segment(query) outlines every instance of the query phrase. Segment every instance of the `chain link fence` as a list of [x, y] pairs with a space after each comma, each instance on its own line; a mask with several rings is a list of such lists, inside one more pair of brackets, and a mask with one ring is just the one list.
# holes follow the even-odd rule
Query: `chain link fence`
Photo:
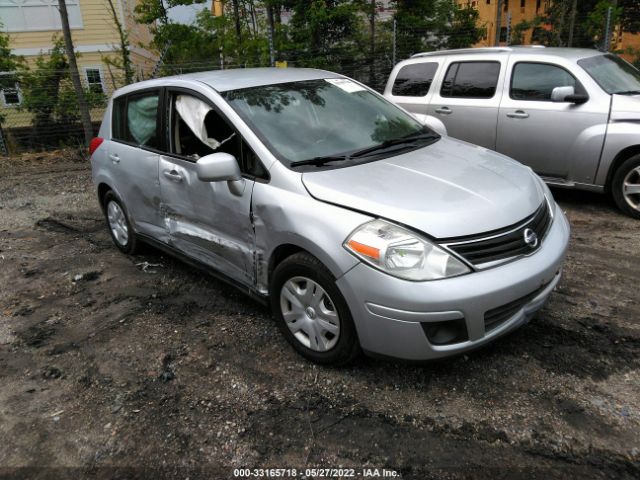
[[[452, 34], [442, 34], [438, 30], [402, 26], [393, 19], [374, 23], [375, 37], [365, 35], [351, 41], [342, 41], [340, 45], [318, 50], [278, 50], [277, 42], [270, 41], [268, 50], [250, 56], [241, 52], [223, 53], [207, 62], [167, 64], [160, 61], [153, 70], [137, 72], [137, 80], [202, 71], [225, 69], [276, 66], [321, 68], [341, 73], [362, 82], [379, 91], [383, 90], [387, 79], [395, 63], [416, 53], [468, 45], [469, 38], [475, 37], [474, 46], [496, 46], [495, 25], [480, 25], [471, 31], [459, 30]], [[73, 146], [84, 146], [83, 134], [77, 102], [67, 69], [46, 68], [41, 65], [30, 69], [25, 73], [4, 72], [2, 80], [3, 89], [0, 93], [0, 155]], [[507, 15], [500, 27], [499, 45], [541, 44], [566, 46], [585, 33], [577, 31], [571, 34], [576, 38], [567, 38], [568, 32], [558, 31], [548, 24], [536, 20], [516, 23]], [[91, 111], [91, 119], [97, 133], [108, 100], [115, 90], [126, 84], [123, 72], [105, 63], [100, 69], [83, 69], [82, 79]], [[623, 53], [628, 60], [637, 62], [640, 57], [640, 40], [636, 40], [637, 50], [632, 47], [625, 49], [622, 41], [625, 33], [617, 30], [611, 20], [611, 13], [605, 12], [601, 25], [595, 25], [601, 34], [588, 33], [594, 41], [589, 47]], [[584, 24], [587, 13], [581, 13], [576, 24]]]

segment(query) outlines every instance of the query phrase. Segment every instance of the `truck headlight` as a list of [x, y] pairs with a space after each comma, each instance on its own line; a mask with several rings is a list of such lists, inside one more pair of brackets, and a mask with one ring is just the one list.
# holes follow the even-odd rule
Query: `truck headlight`
[[344, 243], [344, 247], [366, 263], [391, 275], [404, 279], [416, 281], [432, 280], [462, 275], [471, 271], [465, 264], [440, 247], [414, 233], [385, 221], [378, 219], [366, 223], [357, 228], [347, 239]]

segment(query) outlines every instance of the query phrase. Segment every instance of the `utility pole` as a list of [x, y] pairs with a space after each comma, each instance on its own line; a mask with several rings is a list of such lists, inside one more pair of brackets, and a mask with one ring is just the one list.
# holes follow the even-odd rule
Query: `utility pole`
[[392, 63], [394, 67], [396, 63], [396, 52], [397, 42], [396, 38], [397, 34], [397, 23], [395, 18], [394, 17], [393, 24], [393, 28], [392, 49]]
[[572, 7], [570, 22], [569, 31], [569, 35], [567, 45], [568, 47], [572, 47], [573, 40], [574, 34], [575, 23], [577, 10], [577, 0], [573, 0]]
[[501, 21], [503, 8], [504, 0], [498, 0], [497, 4], [496, 23], [495, 42], [495, 46], [499, 46], [500, 44], [501, 30]]
[[607, 53], [610, 49], [611, 36], [612, 36], [611, 28], [613, 9], [612, 7], [609, 7], [607, 11], [606, 25], [605, 30], [605, 35], [603, 45], [603, 51]]
[[67, 9], [65, 0], [59, 0], [58, 2], [66, 53], [68, 58], [70, 73], [72, 81], [78, 102], [79, 109], [84, 132], [85, 141], [85, 145], [88, 146], [93, 136], [93, 131], [89, 109], [80, 79], [69, 23]]
[[511, 27], [512, 17], [511, 12], [507, 12], [507, 20], [506, 41], [506, 45], [509, 46], [510, 44]]

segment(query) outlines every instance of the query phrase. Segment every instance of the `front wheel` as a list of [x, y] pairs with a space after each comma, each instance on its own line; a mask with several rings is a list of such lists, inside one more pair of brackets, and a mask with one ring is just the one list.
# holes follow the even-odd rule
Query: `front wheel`
[[617, 206], [625, 213], [633, 218], [640, 219], [640, 155], [635, 155], [622, 163], [615, 173], [612, 180], [611, 187], [612, 195]]
[[287, 340], [302, 356], [316, 363], [330, 365], [340, 365], [350, 362], [359, 354], [360, 350], [358, 339], [350, 312], [345, 300], [336, 285], [334, 277], [319, 260], [307, 253], [298, 253], [289, 257], [277, 266], [273, 273], [271, 285], [271, 305], [280, 329]]

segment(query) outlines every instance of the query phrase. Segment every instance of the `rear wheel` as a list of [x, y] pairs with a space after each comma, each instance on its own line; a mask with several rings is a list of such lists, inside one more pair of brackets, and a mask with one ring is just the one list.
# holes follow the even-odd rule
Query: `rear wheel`
[[626, 214], [640, 220], [640, 155], [635, 155], [622, 163], [615, 173], [612, 180], [611, 187], [612, 195], [618, 207]]
[[334, 277], [319, 260], [307, 253], [297, 253], [287, 258], [277, 266], [272, 276], [271, 291], [271, 305], [280, 329], [287, 340], [301, 355], [314, 362], [329, 365], [342, 365], [354, 359], [361, 352], [351, 314], [345, 300], [336, 285]]
[[137, 240], [128, 218], [126, 209], [120, 199], [110, 190], [104, 197], [104, 208], [105, 216], [111, 237], [118, 249], [127, 254], [134, 254], [137, 249]]

